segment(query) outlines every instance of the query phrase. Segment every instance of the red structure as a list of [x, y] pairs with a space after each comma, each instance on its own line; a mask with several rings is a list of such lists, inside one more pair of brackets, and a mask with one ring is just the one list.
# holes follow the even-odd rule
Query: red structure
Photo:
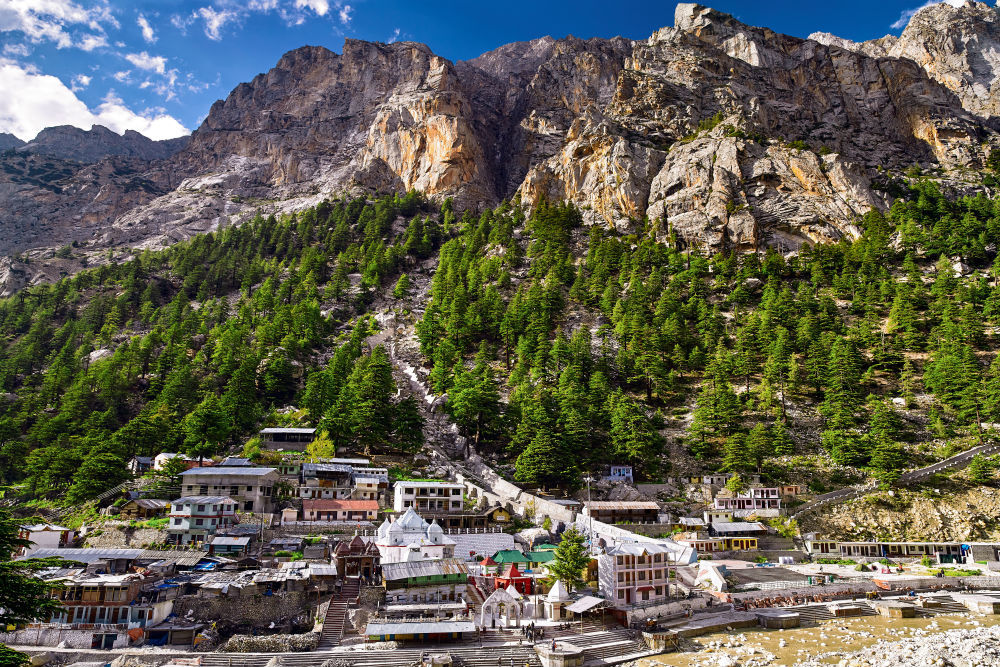
[[512, 585], [517, 591], [523, 595], [528, 595], [532, 593], [533, 589], [533, 579], [519, 571], [515, 564], [509, 562], [495, 578], [495, 587], [505, 589]]

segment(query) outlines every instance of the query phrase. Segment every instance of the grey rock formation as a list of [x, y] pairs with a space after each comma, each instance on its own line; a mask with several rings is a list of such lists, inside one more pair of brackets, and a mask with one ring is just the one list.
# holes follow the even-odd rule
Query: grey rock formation
[[6, 151], [6, 150], [19, 148], [24, 145], [23, 141], [14, 135], [9, 133], [0, 133], [0, 151]]
[[90, 131], [67, 125], [47, 128], [43, 130], [31, 141], [22, 145], [20, 149], [34, 154], [86, 163], [94, 163], [104, 158], [114, 156], [136, 158], [143, 160], [161, 160], [171, 156], [183, 148], [188, 143], [188, 136], [162, 141], [154, 141], [135, 131], [127, 130], [122, 136], [101, 125], [94, 125]]
[[0, 176], [0, 254], [76, 240], [83, 258], [102, 262], [109, 247], [127, 255], [135, 247], [160, 247], [263, 211], [283, 212], [309, 206], [329, 196], [418, 189], [435, 198], [454, 197], [459, 207], [481, 208], [515, 195], [530, 206], [544, 199], [567, 199], [581, 206], [588, 222], [626, 229], [637, 218], [663, 219], [662, 230], [672, 229], [685, 243], [746, 248], [774, 245], [784, 248], [856, 234], [857, 217], [889, 202], [872, 184], [879, 168], [899, 170], [918, 162], [957, 180], [980, 167], [998, 138], [992, 121], [982, 117], [991, 107], [995, 10], [977, 2], [963, 8], [933, 6], [918, 13], [902, 36], [858, 45], [824, 35], [808, 41], [745, 25], [725, 14], [694, 4], [678, 4], [674, 26], [656, 31], [647, 40], [550, 38], [510, 44], [468, 61], [452, 63], [417, 43], [378, 44], [347, 39], [341, 55], [320, 47], [302, 47], [283, 56], [273, 69], [236, 88], [216, 104], [182, 150], [155, 160], [150, 147], [130, 136], [104, 139], [124, 152], [74, 170], [65, 159], [95, 159], [101, 154], [74, 131], [50, 130], [26, 148], [40, 152], [50, 136], [64, 147], [58, 158], [20, 152]]

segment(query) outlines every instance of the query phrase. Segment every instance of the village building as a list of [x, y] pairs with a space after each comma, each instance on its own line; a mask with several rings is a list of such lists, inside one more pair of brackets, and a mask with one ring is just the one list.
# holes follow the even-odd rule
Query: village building
[[413, 603], [455, 602], [465, 600], [468, 580], [468, 570], [463, 562], [450, 558], [413, 562], [381, 563], [381, 572], [386, 591], [386, 602], [390, 604]]
[[76, 534], [72, 529], [48, 523], [28, 524], [19, 526], [18, 539], [30, 541], [31, 545], [17, 549], [12, 557], [21, 557], [41, 549], [61, 549], [72, 545]]
[[712, 509], [733, 511], [740, 510], [752, 510], [771, 509], [780, 510], [782, 506], [782, 496], [781, 489], [776, 487], [762, 487], [750, 489], [732, 496], [720, 495], [715, 497]]
[[315, 463], [307, 462], [302, 465], [301, 480], [298, 490], [298, 497], [304, 500], [327, 499], [346, 499], [351, 497], [354, 489], [353, 481], [354, 471], [352, 465], [340, 463]]
[[227, 496], [186, 496], [172, 501], [168, 524], [166, 528], [167, 542], [171, 544], [184, 545], [192, 543], [202, 543], [209, 537], [228, 528], [236, 523], [236, 502]]
[[611, 524], [622, 523], [657, 523], [660, 511], [659, 505], [652, 501], [592, 501], [584, 504], [584, 514], [598, 521]]
[[[153, 462], [152, 469], [156, 471], [162, 470], [168, 461], [175, 459], [179, 459], [184, 462], [187, 470], [198, 465], [198, 460], [178, 453], [168, 452], [164, 452], [153, 457]], [[213, 463], [209, 460], [204, 464], [209, 466]]]
[[262, 429], [259, 433], [262, 448], [266, 449], [304, 452], [315, 439], [316, 428], [296, 428], [274, 427]]
[[430, 514], [440, 514], [461, 513], [465, 511], [464, 498], [464, 485], [457, 483], [438, 481], [400, 481], [395, 483], [393, 509], [397, 512], [404, 512], [411, 508], [418, 512]]
[[382, 564], [448, 558], [454, 558], [456, 542], [445, 535], [443, 530], [437, 523], [429, 523], [410, 508], [391, 523], [386, 519], [377, 530], [375, 542], [380, 554]]
[[134, 456], [126, 463], [126, 467], [133, 476], [140, 476], [152, 470], [153, 468], [153, 457], [149, 456]]
[[204, 495], [225, 495], [237, 503], [237, 510], [256, 513], [271, 513], [273, 509], [273, 487], [280, 480], [276, 469], [267, 467], [206, 467], [189, 469], [181, 474], [182, 493], [189, 496]]
[[377, 517], [379, 509], [377, 501], [373, 500], [329, 499], [317, 499], [313, 500], [303, 500], [302, 521], [335, 522], [345, 522], [374, 521]]
[[611, 465], [608, 470], [608, 473], [602, 477], [602, 481], [608, 483], [628, 483], [630, 484], [634, 482], [633, 471], [633, 467], [629, 465]]
[[125, 502], [119, 509], [119, 517], [124, 520], [144, 520], [164, 517], [169, 512], [170, 506], [170, 500], [138, 498]]
[[669, 547], [653, 543], [641, 543], [635, 542], [618, 544], [605, 549], [598, 557], [598, 573], [599, 589], [606, 600], [619, 609], [638, 603], [646, 603], [669, 599], [669, 567], [672, 551]]
[[216, 556], [224, 556], [230, 558], [238, 558], [248, 554], [251, 540], [249, 536], [226, 536], [216, 535], [211, 537], [205, 547], [209, 555]]

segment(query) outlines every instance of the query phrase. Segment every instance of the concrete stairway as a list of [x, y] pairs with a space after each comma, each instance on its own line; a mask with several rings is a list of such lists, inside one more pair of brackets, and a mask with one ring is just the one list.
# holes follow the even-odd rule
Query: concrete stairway
[[328, 650], [340, 644], [344, 634], [349, 604], [353, 603], [358, 597], [360, 590], [360, 581], [356, 578], [346, 578], [340, 592], [335, 594], [329, 605], [323, 624], [323, 628], [317, 650]]

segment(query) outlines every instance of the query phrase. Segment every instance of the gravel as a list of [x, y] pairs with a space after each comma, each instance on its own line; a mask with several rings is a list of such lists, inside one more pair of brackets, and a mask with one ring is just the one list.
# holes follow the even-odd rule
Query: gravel
[[[837, 667], [901, 667], [913, 665], [943, 667], [991, 667], [1000, 664], [1000, 626], [950, 630], [898, 641], [883, 640], [860, 651], [843, 655]], [[810, 661], [796, 663], [802, 667], [830, 667], [829, 656], [818, 656]]]

